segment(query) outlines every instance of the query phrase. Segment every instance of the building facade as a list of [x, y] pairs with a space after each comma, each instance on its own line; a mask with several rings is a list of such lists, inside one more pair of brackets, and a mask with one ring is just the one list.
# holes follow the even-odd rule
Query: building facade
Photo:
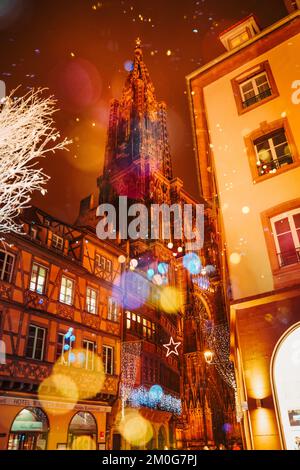
[[253, 14], [225, 31], [220, 38], [226, 50], [224, 54], [187, 77], [200, 182], [204, 198], [218, 203], [221, 238], [220, 247], [223, 261], [223, 276], [230, 313], [232, 358], [234, 359], [240, 404], [243, 411], [242, 428], [244, 444], [247, 449], [298, 449], [300, 430], [299, 411], [300, 407], [299, 342], [300, 334], [299, 297], [300, 289], [299, 224], [300, 210], [299, 187], [300, 178], [299, 159], [300, 140], [299, 131], [300, 118], [299, 79], [300, 15], [298, 2], [287, 2], [289, 15], [262, 31]]
[[117, 259], [123, 252], [117, 247], [101, 241], [94, 234], [67, 225], [36, 209], [32, 209], [24, 214], [24, 235], [7, 237], [0, 250], [0, 301], [1, 309], [0, 324], [2, 351], [0, 369], [1, 392], [0, 405], [0, 449], [18, 450], [95, 449], [109, 447], [110, 437], [107, 433], [107, 424], [114, 402], [117, 398], [120, 373], [121, 308], [112, 296], [112, 286], [121, 269]]

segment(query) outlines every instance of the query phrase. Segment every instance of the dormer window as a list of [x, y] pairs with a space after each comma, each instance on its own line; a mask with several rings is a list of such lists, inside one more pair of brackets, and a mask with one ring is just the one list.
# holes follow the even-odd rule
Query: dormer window
[[229, 40], [230, 48], [231, 49], [237, 48], [238, 47], [243, 43], [249, 40], [250, 38], [249, 32], [246, 30], [244, 31], [233, 38]]
[[227, 51], [233, 50], [241, 46], [260, 33], [260, 29], [254, 16], [251, 15], [246, 18], [242, 20], [238, 23], [232, 26], [225, 31], [220, 35], [220, 39]]

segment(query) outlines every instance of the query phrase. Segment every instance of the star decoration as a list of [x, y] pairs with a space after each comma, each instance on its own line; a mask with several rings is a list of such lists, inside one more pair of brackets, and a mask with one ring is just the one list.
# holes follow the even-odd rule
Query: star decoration
[[136, 40], [136, 47], [140, 47], [141, 45], [141, 39], [138, 37]]
[[171, 336], [170, 341], [168, 344], [164, 344], [163, 347], [164, 347], [168, 350], [166, 356], [167, 357], [169, 357], [172, 353], [176, 355], [177, 356], [179, 355], [178, 350], [178, 348], [181, 344], [181, 342], [175, 343], [172, 336]]

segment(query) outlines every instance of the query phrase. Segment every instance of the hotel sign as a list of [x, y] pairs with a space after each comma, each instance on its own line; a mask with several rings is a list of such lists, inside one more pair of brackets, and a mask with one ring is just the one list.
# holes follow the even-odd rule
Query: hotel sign
[[13, 397], [0, 396], [0, 405], [12, 406], [31, 407], [39, 407], [46, 408], [71, 410], [87, 412], [95, 412], [110, 413], [112, 408], [109, 406], [81, 404], [76, 404], [75, 406], [72, 404], [64, 402], [49, 401], [43, 400], [42, 402], [38, 400]]

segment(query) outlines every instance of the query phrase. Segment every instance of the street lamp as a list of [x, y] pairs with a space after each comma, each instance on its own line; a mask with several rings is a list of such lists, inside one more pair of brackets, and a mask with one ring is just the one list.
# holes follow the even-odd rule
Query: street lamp
[[215, 365], [224, 364], [228, 362], [226, 361], [213, 361], [215, 353], [214, 352], [210, 350], [205, 350], [203, 354], [204, 354], [205, 362], [209, 365]]
[[212, 351], [208, 350], [207, 349], [204, 353], [204, 357], [207, 364], [212, 364], [214, 353]]

